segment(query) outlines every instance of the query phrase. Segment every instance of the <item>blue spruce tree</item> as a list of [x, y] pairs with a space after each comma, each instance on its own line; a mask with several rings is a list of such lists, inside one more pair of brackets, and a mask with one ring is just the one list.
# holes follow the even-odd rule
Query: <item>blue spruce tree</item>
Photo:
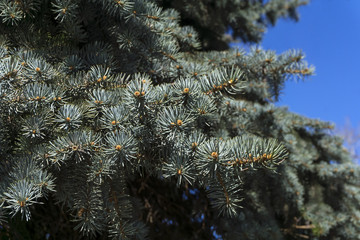
[[260, 42], [263, 32], [281, 17], [297, 19], [296, 8], [307, 3], [301, 0], [216, 0], [158, 0], [0, 0], [0, 235], [5, 239], [209, 239], [219, 236], [223, 239], [360, 239], [359, 181], [360, 168], [353, 164], [339, 137], [329, 135], [327, 130], [334, 127], [329, 123], [306, 118], [274, 105], [287, 79], [301, 79], [313, 74], [313, 67], [307, 65], [301, 51], [289, 51], [280, 55], [257, 47], [248, 51], [228, 49], [229, 37], [223, 37], [228, 26], [233, 29], [233, 38], [240, 38], [246, 42]]

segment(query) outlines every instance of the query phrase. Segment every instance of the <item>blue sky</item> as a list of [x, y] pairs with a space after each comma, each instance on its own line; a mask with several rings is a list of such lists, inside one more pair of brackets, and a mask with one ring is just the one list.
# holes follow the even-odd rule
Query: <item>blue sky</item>
[[299, 82], [288, 81], [277, 105], [287, 105], [291, 111], [310, 117], [333, 122], [337, 125], [343, 125], [347, 116], [355, 127], [360, 124], [360, 0], [312, 0], [308, 6], [299, 7], [300, 21], [296, 22], [289, 20], [279, 20], [275, 27], [269, 28], [261, 44], [263, 49], [271, 49], [279, 53], [283, 52], [289, 49], [302, 49], [306, 56], [308, 63], [314, 65], [316, 75]]

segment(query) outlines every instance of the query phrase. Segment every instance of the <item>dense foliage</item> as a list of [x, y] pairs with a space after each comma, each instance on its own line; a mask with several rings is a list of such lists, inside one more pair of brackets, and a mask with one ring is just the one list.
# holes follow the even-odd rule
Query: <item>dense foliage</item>
[[180, 1], [108, 0], [0, 0], [0, 159], [0, 234], [11, 239], [76, 239], [80, 238], [117, 239], [307, 239], [358, 239], [360, 234], [359, 189], [360, 168], [353, 164], [339, 137], [330, 135], [331, 124], [297, 115], [274, 105], [286, 80], [303, 78], [313, 74], [313, 68], [304, 61], [301, 51], [291, 51], [281, 54], [255, 47], [250, 51], [226, 50], [228, 41], [223, 35], [228, 26], [233, 29], [233, 37], [239, 37], [245, 41], [258, 42], [267, 26], [273, 25], [279, 17], [297, 18], [296, 8], [306, 2], [297, 0]]

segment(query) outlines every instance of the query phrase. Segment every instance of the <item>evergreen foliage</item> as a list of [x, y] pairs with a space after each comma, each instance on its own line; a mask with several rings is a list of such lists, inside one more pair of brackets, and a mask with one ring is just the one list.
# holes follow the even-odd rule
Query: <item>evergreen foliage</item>
[[305, 62], [301, 51], [291, 51], [281, 54], [255, 47], [250, 51], [234, 50], [220, 51], [226, 42], [221, 36], [229, 25], [234, 29], [234, 36], [247, 41], [259, 41], [266, 26], [275, 24], [277, 17], [296, 17], [296, 8], [306, 2], [296, 0], [212, 1], [78, 0], [0, 0], [0, 158], [0, 211], [1, 233], [13, 239], [26, 239], [30, 234], [35, 239], [43, 239], [47, 233], [58, 239], [98, 238], [102, 239], [210, 239], [218, 235], [225, 239], [360, 239], [359, 182], [360, 168], [354, 164], [342, 144], [341, 138], [329, 134], [330, 123], [306, 118], [274, 105], [286, 80], [306, 78], [315, 70]]
[[297, 7], [307, 4], [308, 0], [223, 0], [219, 1], [213, 0], [204, 0], [200, 1], [194, 0], [162, 0], [162, 5], [166, 8], [174, 8], [181, 13], [181, 22], [186, 25], [192, 25], [196, 30], [199, 33], [203, 48], [209, 50], [223, 50], [228, 49], [229, 37], [223, 34], [229, 27], [233, 30], [232, 37], [239, 37], [246, 42], [257, 42], [261, 41], [262, 37], [268, 26], [274, 26], [278, 18], [285, 17], [290, 18], [294, 20], [298, 20]]

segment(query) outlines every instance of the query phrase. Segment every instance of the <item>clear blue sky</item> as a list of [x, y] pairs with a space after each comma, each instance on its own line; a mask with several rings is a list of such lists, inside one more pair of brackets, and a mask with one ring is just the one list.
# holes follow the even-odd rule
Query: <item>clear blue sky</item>
[[315, 75], [302, 82], [288, 81], [277, 105], [287, 105], [291, 111], [310, 117], [333, 122], [337, 125], [343, 125], [346, 117], [350, 118], [353, 126], [360, 125], [360, 0], [312, 0], [308, 6], [299, 7], [300, 21], [296, 22], [289, 20], [279, 20], [275, 27], [269, 28], [261, 44], [263, 49], [271, 49], [279, 53], [283, 52], [289, 49], [302, 49], [306, 56], [308, 63], [315, 66]]

